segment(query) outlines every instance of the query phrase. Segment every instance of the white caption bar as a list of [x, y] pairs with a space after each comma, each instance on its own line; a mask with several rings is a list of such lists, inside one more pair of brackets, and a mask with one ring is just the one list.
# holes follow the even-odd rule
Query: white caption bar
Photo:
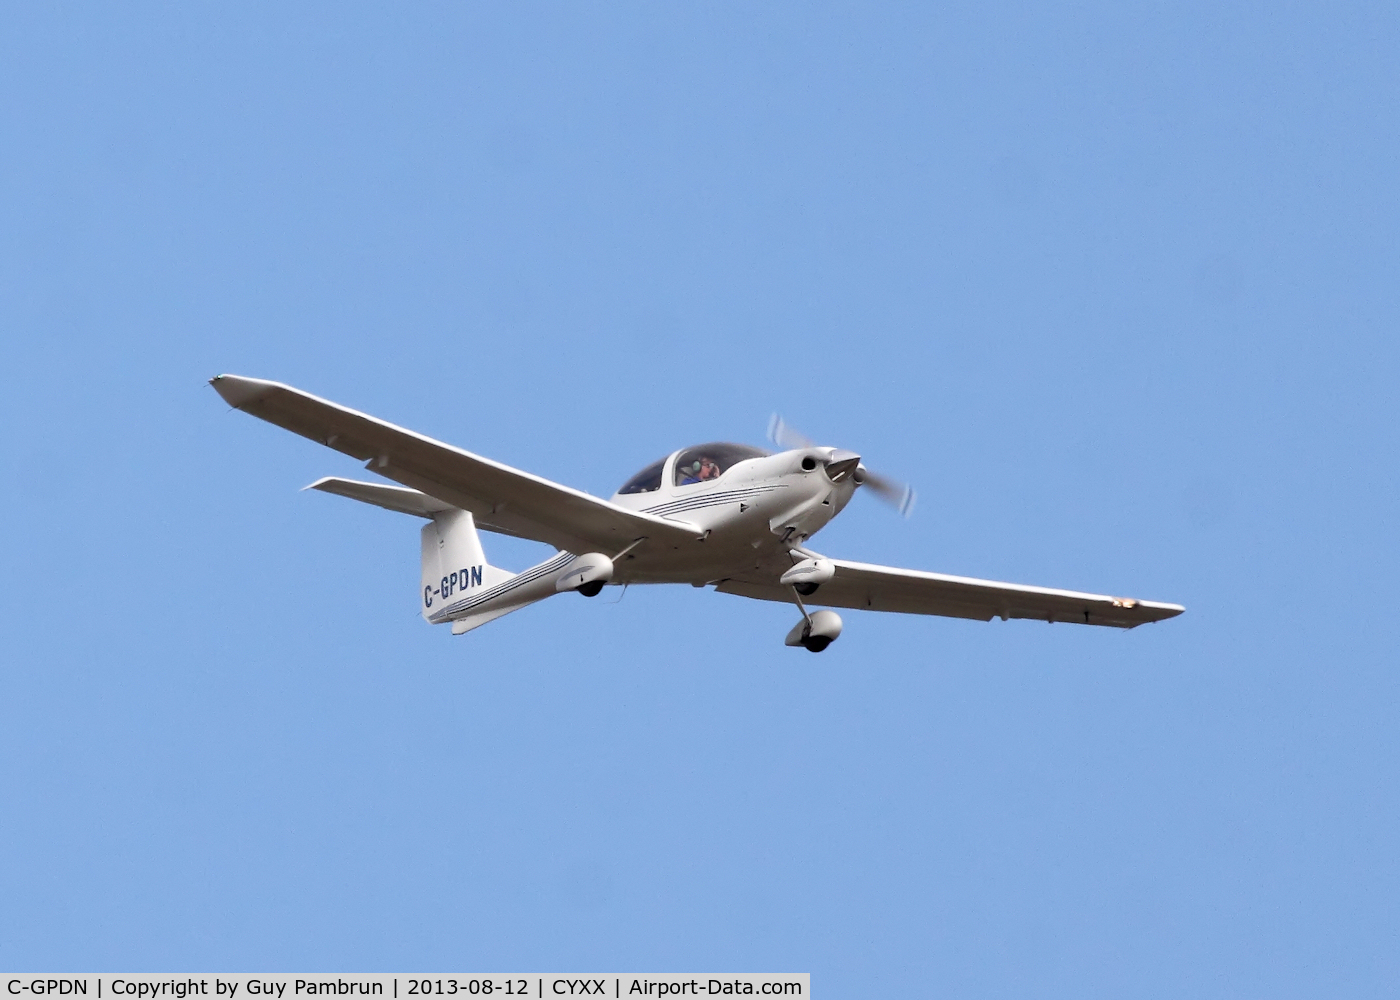
[[492, 997], [496, 1000], [513, 997], [532, 998], [580, 997], [641, 998], [755, 996], [810, 997], [810, 974], [547, 974], [537, 973], [377, 974], [355, 975], [327, 974], [196, 974], [174, 975], [130, 974], [14, 974], [0, 975], [0, 1000], [42, 998], [64, 1000], [184, 1000], [205, 997], [227, 1000], [304, 1000], [311, 997], [376, 997], [392, 1000]]

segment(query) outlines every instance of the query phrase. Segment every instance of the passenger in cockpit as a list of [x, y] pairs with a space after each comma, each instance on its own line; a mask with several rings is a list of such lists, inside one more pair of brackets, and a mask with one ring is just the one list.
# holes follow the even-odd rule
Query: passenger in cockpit
[[698, 471], [698, 480], [705, 481], [716, 479], [721, 475], [721, 471], [718, 465], [708, 456], [703, 456], [700, 461], [700, 467]]

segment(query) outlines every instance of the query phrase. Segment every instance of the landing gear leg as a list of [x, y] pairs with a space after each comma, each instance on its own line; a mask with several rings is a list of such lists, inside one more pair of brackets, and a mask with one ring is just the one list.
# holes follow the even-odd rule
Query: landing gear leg
[[794, 599], [809, 629], [813, 620], [812, 619], [801, 599], [801, 592], [797, 585], [793, 585]]

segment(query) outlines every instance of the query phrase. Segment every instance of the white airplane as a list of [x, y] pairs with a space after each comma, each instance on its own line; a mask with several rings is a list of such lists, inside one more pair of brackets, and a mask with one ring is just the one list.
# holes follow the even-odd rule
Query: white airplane
[[[365, 462], [367, 469], [399, 485], [326, 477], [308, 487], [429, 520], [421, 532], [421, 613], [430, 624], [450, 624], [454, 636], [562, 591], [596, 596], [605, 584], [689, 584], [758, 599], [794, 603], [803, 616], [787, 635], [785, 643], [820, 653], [842, 633], [842, 619], [832, 610], [809, 611], [806, 604], [984, 620], [1013, 618], [1129, 628], [1182, 614], [1183, 606], [922, 572], [828, 558], [807, 547], [808, 539], [833, 519], [863, 485], [909, 512], [913, 491], [870, 474], [855, 452], [814, 445], [775, 419], [769, 435], [785, 449], [775, 454], [740, 444], [712, 443], [680, 450], [644, 468], [606, 500], [498, 463], [276, 382], [222, 374], [209, 383], [229, 405]], [[516, 575], [487, 563], [477, 528], [551, 544], [558, 554]]]

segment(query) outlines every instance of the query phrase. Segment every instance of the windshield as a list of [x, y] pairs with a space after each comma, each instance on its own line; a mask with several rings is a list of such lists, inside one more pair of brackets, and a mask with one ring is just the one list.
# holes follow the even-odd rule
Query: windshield
[[717, 479], [733, 465], [752, 458], [764, 457], [767, 453], [759, 449], [743, 445], [730, 443], [710, 443], [682, 451], [676, 461], [674, 482], [676, 486], [690, 485]]
[[648, 466], [629, 480], [618, 490], [618, 494], [636, 494], [657, 491], [661, 488], [663, 469], [666, 460], [664, 458]]

